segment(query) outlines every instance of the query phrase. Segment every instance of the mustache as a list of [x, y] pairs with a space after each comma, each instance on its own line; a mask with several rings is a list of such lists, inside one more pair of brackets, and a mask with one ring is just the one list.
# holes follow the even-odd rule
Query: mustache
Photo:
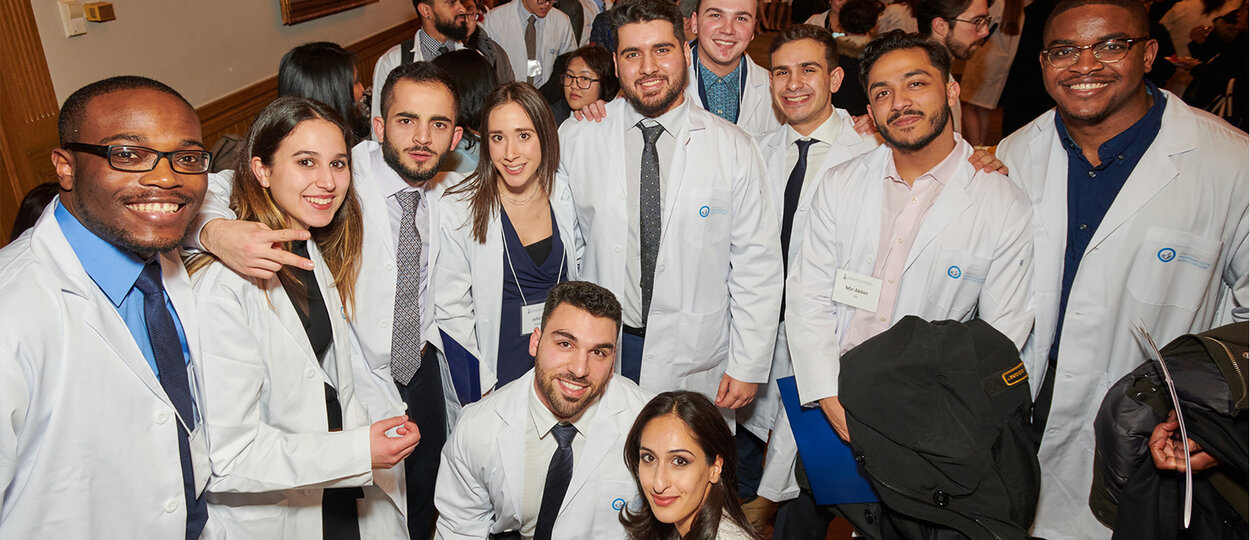
[[431, 147], [424, 145], [416, 145], [403, 149], [403, 153], [419, 152], [423, 152], [431, 154], [438, 154]]
[[128, 194], [120, 197], [121, 203], [126, 204], [159, 203], [169, 203], [171, 202], [184, 205], [194, 202], [196, 198], [181, 189], [176, 190], [152, 190]]
[[887, 124], [892, 123], [904, 116], [916, 116], [925, 117], [924, 113], [920, 111], [912, 109], [905, 110], [896, 112], [890, 116], [887, 120]]
[[579, 385], [583, 385], [590, 386], [590, 381], [589, 376], [583, 376], [579, 377], [574, 375], [571, 373], [566, 373], [557, 377], [557, 379], [575, 383]]

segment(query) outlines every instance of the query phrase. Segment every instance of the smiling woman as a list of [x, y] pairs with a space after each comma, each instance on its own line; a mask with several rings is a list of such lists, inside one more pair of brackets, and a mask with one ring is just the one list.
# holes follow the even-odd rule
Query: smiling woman
[[687, 391], [674, 391], [658, 395], [643, 408], [626, 438], [624, 453], [626, 464], [647, 504], [636, 511], [629, 508], [622, 508], [620, 519], [633, 539], [732, 540], [752, 540], [760, 538], [745, 516], [735, 497], [737, 452], [734, 438], [716, 406], [701, 394]]

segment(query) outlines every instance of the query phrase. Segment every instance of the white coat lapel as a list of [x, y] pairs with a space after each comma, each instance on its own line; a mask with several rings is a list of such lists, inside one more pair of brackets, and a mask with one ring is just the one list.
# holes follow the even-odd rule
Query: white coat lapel
[[934, 204], [923, 219], [914, 242], [908, 254], [906, 265], [904, 271], [910, 268], [919, 256], [941, 233], [971, 205], [971, 201], [965, 189], [971, 180], [973, 172], [969, 163], [961, 163], [955, 177], [948, 179], [948, 183], [943, 187]]
[[[497, 440], [505, 443], [498, 445], [496, 449], [498, 459], [501, 464], [500, 473], [504, 477], [500, 483], [503, 487], [518, 523], [523, 506], [524, 454], [524, 444], [526, 433], [525, 424], [529, 419], [528, 396], [533, 390], [533, 370], [517, 381], [517, 391], [507, 399], [497, 401], [496, 412], [502, 421], [502, 428]], [[518, 451], [514, 441], [521, 441], [522, 448]]]
[[[380, 149], [377, 142], [365, 141], [356, 146], [353, 150], [354, 171], [361, 171], [353, 175], [353, 179], [365, 221], [365, 228], [372, 232], [368, 234], [379, 240], [388, 256], [387, 260], [393, 261], [397, 258], [394, 242], [390, 239], [394, 237], [391, 226], [386, 200], [387, 194], [383, 193], [378, 184], [377, 175], [393, 173], [381, 158]], [[372, 149], [379, 149], [376, 157]], [[380, 171], [377, 167], [384, 167]]]
[[575, 458], [576, 464], [561, 508], [561, 512], [578, 496], [578, 492], [585, 486], [604, 459], [608, 458], [621, 459], [619, 441], [624, 434], [616, 422], [618, 415], [625, 411], [619, 393], [613, 392], [610, 384], [600, 402], [595, 418], [590, 427], [590, 433], [582, 449], [582, 455]]
[[[692, 104], [687, 111], [687, 121], [676, 134], [676, 143], [667, 177], [664, 181], [663, 192], [664, 201], [662, 205], [661, 244], [663, 246], [670, 230], [669, 224], [680, 196], [689, 200], [690, 195], [683, 193], [683, 189], [689, 185], [687, 178], [701, 178], [698, 171], [686, 172], [686, 163], [690, 157], [689, 153], [692, 140], [704, 129], [703, 123], [698, 119], [697, 110]], [[669, 129], [669, 125], [664, 128]]]

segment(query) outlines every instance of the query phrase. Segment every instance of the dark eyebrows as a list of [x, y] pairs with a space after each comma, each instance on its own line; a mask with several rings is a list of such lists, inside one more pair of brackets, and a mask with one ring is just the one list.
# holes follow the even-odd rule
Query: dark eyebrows
[[[1116, 39], [1128, 39], [1132, 36], [1125, 32], [1117, 32], [1105, 35], [1096, 39], [1094, 44]], [[1046, 49], [1053, 48], [1059, 46], [1075, 46], [1077, 41], [1065, 39], [1054, 39], [1046, 44]]]
[[[120, 133], [98, 140], [99, 143], [105, 145], [118, 142], [128, 142], [137, 145], [141, 145], [150, 144], [147, 138], [139, 134], [133, 133]], [[202, 149], [206, 148], [202, 141], [195, 139], [182, 139], [179, 143], [180, 148], [190, 146]]]
[[[421, 115], [409, 112], [396, 112], [392, 115], [413, 120], [421, 120]], [[445, 115], [435, 114], [429, 117], [429, 121], [441, 121], [451, 123], [453, 122], [450, 117]]]

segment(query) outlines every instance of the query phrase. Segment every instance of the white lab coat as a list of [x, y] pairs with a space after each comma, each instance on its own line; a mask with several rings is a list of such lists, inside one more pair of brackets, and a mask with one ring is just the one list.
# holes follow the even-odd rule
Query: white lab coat
[[[521, 530], [524, 500], [535, 495], [524, 493], [526, 423], [530, 421], [528, 397], [534, 391], [534, 374], [534, 370], [464, 409], [462, 419], [443, 448], [435, 494], [435, 503], [439, 513], [435, 539], [481, 540], [490, 534]], [[596, 539], [625, 538], [626, 534], [618, 519], [619, 511], [625, 503], [635, 507], [642, 502], [635, 483], [622, 458], [624, 440], [638, 413], [651, 398], [625, 377], [612, 376], [598, 404], [588, 437], [579, 455], [575, 455], [575, 464], [565, 497], [553, 526], [552, 539]]]
[[[744, 132], [687, 100], [687, 123], [679, 128], [676, 147], [663, 189], [661, 237], [656, 264], [653, 293], [639, 383], [649, 393], [680, 389], [697, 391], [714, 398], [725, 373], [742, 382], [767, 383], [772, 360], [783, 285], [778, 222], [763, 161], [755, 144]], [[623, 296], [626, 285], [628, 228], [627, 181], [624, 153], [628, 102], [618, 99], [608, 104], [606, 118], [600, 122], [570, 120], [561, 125], [561, 174], [569, 180], [585, 245], [580, 276]], [[733, 426], [733, 411], [722, 411]]]
[[[753, 137], [759, 137], [766, 132], [779, 128], [785, 121], [783, 116], [773, 106], [770, 89], [770, 78], [768, 70], [755, 63], [749, 55], [744, 55], [746, 62], [746, 80], [739, 106], [739, 114], [736, 125]], [[702, 107], [702, 102], [699, 94], [697, 61], [693, 56], [688, 69], [688, 82], [685, 93], [694, 105]]]
[[[758, 490], [760, 495], [773, 501], [788, 500], [798, 495], [798, 487], [794, 479], [794, 466], [797, 450], [782, 408], [776, 380], [793, 375], [783, 322], [779, 327], [769, 384], [761, 386], [754, 402], [748, 406], [750, 415], [742, 424], [762, 440], [769, 441], [765, 471]], [[858, 133], [854, 130], [853, 119], [847, 111], [835, 108], [833, 114], [838, 117], [841, 129], [821, 163], [815, 165], [817, 170], [804, 181], [793, 219], [790, 246], [786, 256], [790, 264], [794, 264], [816, 188], [824, 174], [835, 166], [875, 148], [880, 144], [875, 137]], [[791, 170], [786, 168], [787, 128], [779, 127], [756, 139], [764, 156], [773, 191], [773, 196], [779, 228], [784, 215], [784, 194]]]
[[[351, 334], [344, 309], [324, 260], [313, 242], [308, 244], [316, 281], [330, 316], [333, 341], [323, 366], [314, 354], [302, 322], [287, 293], [275, 276], [260, 287], [217, 261], [193, 278], [205, 343], [202, 363], [210, 454], [213, 470], [208, 496], [210, 518], [204, 538], [320, 538], [322, 528], [321, 509], [323, 488], [364, 487], [365, 497], [359, 523], [363, 537], [401, 538], [408, 532], [401, 507], [405, 503], [394, 480], [382, 484], [395, 491], [388, 494], [373, 485], [370, 448], [370, 423], [363, 405], [356, 399], [351, 364]], [[342, 412], [343, 431], [327, 432], [326, 383], [336, 388]], [[377, 474], [394, 476], [388, 469]]]
[[[907, 257], [890, 325], [910, 314], [932, 321], [951, 319], [961, 321], [981, 318], [1021, 347], [1032, 329], [1031, 282], [1033, 253], [1028, 199], [1000, 174], [977, 172], [967, 160], [974, 149], [956, 135], [959, 170], [950, 178], [924, 217]], [[816, 189], [801, 244], [787, 281], [787, 335], [800, 401], [806, 405], [837, 394], [841, 341], [856, 309], [831, 299], [837, 269], [872, 276], [880, 240], [885, 172], [893, 151], [885, 145], [828, 172]]]
[[[472, 217], [468, 193], [444, 196], [440, 201], [441, 208], [443, 249], [438, 266], [435, 271], [439, 273], [439, 289], [435, 293], [435, 320], [439, 327], [479, 359], [479, 388], [483, 394], [492, 389], [497, 381], [497, 361], [501, 314], [502, 293], [505, 274], [502, 222], [498, 213], [489, 221], [485, 243], [480, 243], [472, 236]], [[577, 246], [580, 242], [571, 192], [564, 179], [555, 179], [550, 204], [555, 216], [555, 233], [559, 235], [565, 251], [564, 271], [568, 280], [577, 280]], [[529, 299], [541, 303], [542, 299]]]
[[[53, 202], [32, 229], [0, 251], [0, 340], [0, 539], [185, 538], [186, 512], [177, 430], [195, 421], [191, 444], [197, 491], [201, 493], [210, 476], [202, 422], [180, 418], [116, 308], [83, 268], [55, 218]], [[192, 290], [176, 250], [160, 256], [164, 286], [180, 320], [193, 360], [187, 369], [194, 401], [202, 403], [199, 383], [199, 327]]]
[[[527, 21], [523, 21], [519, 12], [520, 5], [507, 4], [487, 12], [483, 26], [491, 37], [502, 46], [507, 53], [516, 80], [523, 82], [527, 80], [527, 51], [524, 38]], [[541, 87], [551, 76], [556, 57], [575, 48], [574, 34], [568, 16], [554, 7], [542, 20], [543, 29], [537, 35], [536, 51], [537, 59], [542, 66], [541, 74], [533, 81], [534, 87]]]
[[[412, 57], [414, 62], [427, 61], [422, 50], [419, 36], [414, 34], [414, 41], [412, 49], [401, 52], [402, 42], [393, 46], [380, 56], [375, 64], [372, 79], [373, 96], [371, 102], [371, 116], [376, 117], [381, 117], [382, 94], [385, 82], [390, 72], [403, 63], [404, 57]], [[458, 50], [465, 47], [458, 42], [453, 41], [450, 50]], [[377, 136], [371, 132], [371, 138]]]
[[[1248, 144], [1246, 135], [1210, 114], [1189, 107], [1173, 94], [1164, 93], [1168, 100], [1159, 132], [1101, 222], [1083, 256], [1069, 296], [1049, 419], [1039, 453], [1042, 475], [1042, 489], [1033, 534], [1052, 538], [1109, 537], [1110, 531], [1095, 519], [1088, 507], [1095, 444], [1092, 420], [1109, 386], [1146, 359], [1132, 325], [1142, 322], [1160, 347], [1180, 335], [1206, 330], [1225, 322], [1246, 319], [1247, 289]], [[1035, 392], [1046, 371], [1048, 353], [1056, 333], [1067, 232], [1067, 154], [1057, 134], [1052, 109], [1007, 138], [999, 146], [998, 155], [1010, 169], [1012, 180], [1023, 188], [1034, 206], [1035, 279], [1037, 324], [1023, 355]], [[1227, 309], [1229, 292], [1238, 309]]]

